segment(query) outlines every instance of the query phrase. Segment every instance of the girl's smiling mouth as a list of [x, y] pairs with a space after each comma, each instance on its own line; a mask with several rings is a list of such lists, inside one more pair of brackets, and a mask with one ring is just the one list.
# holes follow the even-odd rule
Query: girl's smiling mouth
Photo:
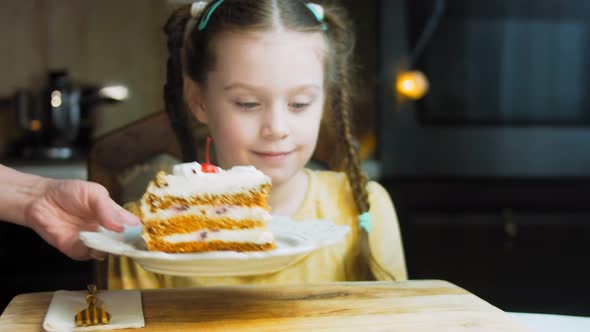
[[277, 162], [281, 161], [285, 159], [289, 156], [294, 153], [295, 150], [289, 150], [291, 151], [280, 152], [276, 151], [268, 152], [253, 151], [254, 154], [258, 157], [264, 160], [269, 161], [273, 161]]

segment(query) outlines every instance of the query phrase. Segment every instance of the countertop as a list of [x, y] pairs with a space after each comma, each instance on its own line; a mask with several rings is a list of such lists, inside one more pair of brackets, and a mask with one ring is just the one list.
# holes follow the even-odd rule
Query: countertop
[[87, 163], [85, 159], [57, 160], [29, 160], [7, 159], [0, 159], [0, 164], [10, 167], [22, 172], [48, 177], [62, 179], [76, 179], [85, 180], [88, 178], [87, 169]]

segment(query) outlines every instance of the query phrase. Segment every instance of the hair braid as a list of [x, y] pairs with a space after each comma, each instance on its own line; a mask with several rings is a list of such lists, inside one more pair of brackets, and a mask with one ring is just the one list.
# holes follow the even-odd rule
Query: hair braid
[[167, 62], [167, 74], [164, 89], [165, 110], [168, 114], [171, 125], [176, 134], [181, 150], [183, 162], [187, 162], [197, 160], [197, 151], [195, 139], [191, 126], [192, 120], [185, 106], [183, 96], [183, 90], [182, 61], [181, 52], [184, 41], [184, 31], [190, 16], [190, 7], [183, 7], [176, 10], [167, 21], [164, 27], [164, 31], [167, 36], [167, 44], [169, 55]]
[[[357, 149], [354, 143], [352, 131], [352, 87], [351, 80], [353, 41], [350, 37], [348, 24], [349, 20], [342, 13], [328, 7], [325, 13], [325, 20], [328, 25], [329, 38], [332, 45], [333, 70], [332, 74], [335, 84], [331, 84], [331, 109], [339, 138], [344, 144], [344, 167], [351, 186], [354, 201], [359, 214], [368, 212], [370, 208], [367, 186], [367, 178], [361, 169], [360, 161]], [[363, 259], [364, 268], [362, 277], [366, 279], [373, 279], [369, 266], [371, 255], [368, 234], [359, 227], [359, 254]]]
[[361, 169], [357, 148], [354, 143], [351, 120], [352, 112], [351, 75], [350, 73], [352, 66], [351, 62], [353, 46], [349, 36], [348, 19], [341, 17], [343, 14], [333, 10], [326, 10], [326, 21], [328, 24], [328, 30], [333, 48], [331, 56], [334, 57], [334, 67], [333, 78], [336, 83], [330, 94], [331, 104], [331, 110], [334, 114], [334, 120], [336, 124], [338, 134], [344, 143], [344, 168], [349, 179], [353, 193], [355, 203], [360, 213], [367, 212], [370, 207], [367, 190], [366, 191], [367, 179]]

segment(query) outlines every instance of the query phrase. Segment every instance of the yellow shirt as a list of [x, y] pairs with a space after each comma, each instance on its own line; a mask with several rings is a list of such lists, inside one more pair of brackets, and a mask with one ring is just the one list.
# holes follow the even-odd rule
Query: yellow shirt
[[[278, 284], [317, 283], [340, 281], [355, 281], [363, 279], [363, 267], [367, 266], [359, 252], [359, 231], [356, 208], [346, 174], [329, 171], [313, 171], [305, 169], [309, 176], [309, 186], [302, 205], [292, 219], [297, 220], [323, 219], [350, 226], [352, 230], [341, 243], [318, 250], [280, 271], [270, 274], [241, 277], [186, 277], [162, 275], [146, 271], [127, 257], [110, 256], [108, 264], [108, 289], [184, 288], [207, 285]], [[385, 189], [376, 182], [369, 182], [368, 187], [372, 225], [369, 236], [370, 252], [369, 267], [376, 280], [406, 280], [407, 276], [401, 238], [397, 219], [391, 199]]]

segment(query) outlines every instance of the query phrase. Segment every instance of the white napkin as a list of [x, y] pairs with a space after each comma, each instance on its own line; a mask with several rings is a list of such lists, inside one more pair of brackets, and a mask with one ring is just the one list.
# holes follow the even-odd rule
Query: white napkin
[[85, 331], [94, 330], [108, 330], [130, 328], [141, 328], [145, 326], [141, 300], [141, 292], [137, 290], [113, 291], [99, 291], [96, 295], [98, 302], [104, 304], [106, 311], [112, 315], [109, 324], [86, 327], [75, 327], [74, 317], [77, 312], [85, 308], [87, 304], [85, 298], [88, 293], [81, 291], [66, 291], [60, 290], [55, 292], [43, 322], [43, 327], [46, 331], [53, 332]]

